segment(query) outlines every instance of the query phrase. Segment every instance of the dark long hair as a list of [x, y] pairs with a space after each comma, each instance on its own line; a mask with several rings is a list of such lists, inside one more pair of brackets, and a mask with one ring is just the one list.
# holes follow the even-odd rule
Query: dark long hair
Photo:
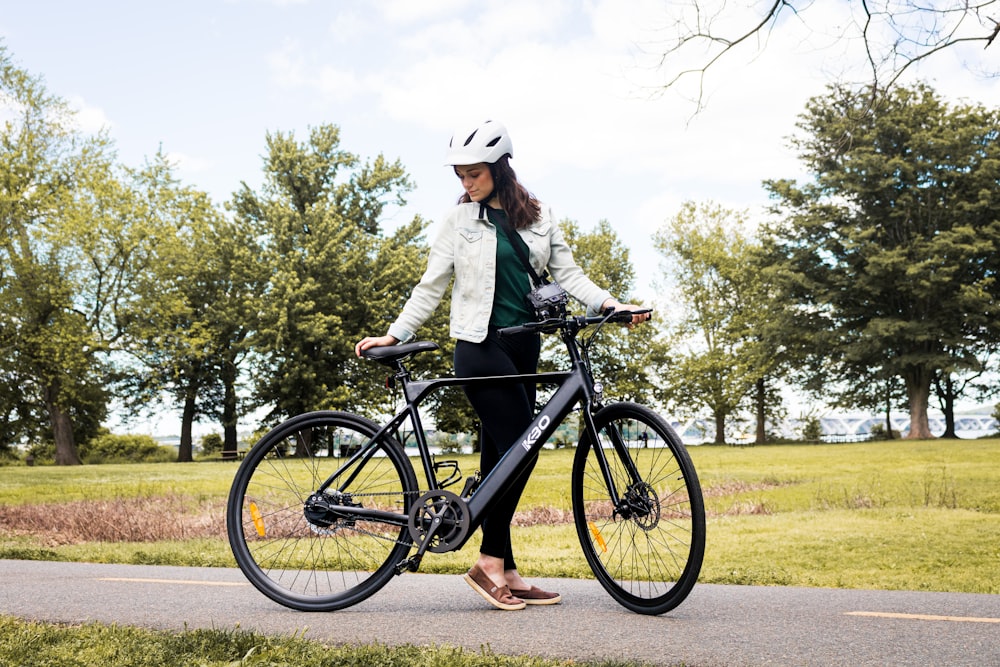
[[[539, 219], [541, 211], [539, 201], [522, 185], [518, 181], [515, 173], [509, 164], [509, 158], [505, 155], [495, 163], [489, 164], [490, 171], [494, 182], [494, 192], [498, 197], [501, 206], [507, 214], [509, 220], [515, 229], [523, 229], [529, 227]], [[471, 201], [468, 193], [463, 193], [459, 203], [467, 203]]]

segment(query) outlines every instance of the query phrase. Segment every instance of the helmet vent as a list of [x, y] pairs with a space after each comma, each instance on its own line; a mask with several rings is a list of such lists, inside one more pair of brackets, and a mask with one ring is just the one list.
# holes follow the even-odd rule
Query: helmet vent
[[454, 132], [449, 142], [445, 158], [447, 165], [470, 165], [482, 163], [494, 164], [500, 159], [513, 157], [513, 146], [506, 129], [502, 124], [492, 121], [487, 121], [474, 127], [462, 127]]

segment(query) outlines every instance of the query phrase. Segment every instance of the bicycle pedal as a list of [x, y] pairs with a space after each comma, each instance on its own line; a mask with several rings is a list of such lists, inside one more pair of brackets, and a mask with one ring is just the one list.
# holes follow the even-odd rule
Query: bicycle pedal
[[422, 554], [417, 554], [412, 557], [405, 559], [397, 564], [394, 569], [397, 576], [402, 574], [405, 572], [417, 572], [419, 568], [422, 558]]

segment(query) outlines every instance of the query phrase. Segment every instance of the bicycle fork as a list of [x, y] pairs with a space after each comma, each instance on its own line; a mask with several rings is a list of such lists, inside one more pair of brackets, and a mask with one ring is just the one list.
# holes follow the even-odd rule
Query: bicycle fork
[[645, 484], [638, 471], [619, 430], [611, 422], [605, 430], [614, 450], [626, 472], [630, 481], [624, 497], [620, 495], [605, 451], [602, 445], [601, 434], [595, 423], [592, 410], [588, 406], [583, 408], [583, 415], [586, 428], [590, 433], [595, 456], [615, 508], [613, 514], [627, 520], [648, 514], [650, 510], [647, 503], [643, 502], [644, 493], [638, 492]]

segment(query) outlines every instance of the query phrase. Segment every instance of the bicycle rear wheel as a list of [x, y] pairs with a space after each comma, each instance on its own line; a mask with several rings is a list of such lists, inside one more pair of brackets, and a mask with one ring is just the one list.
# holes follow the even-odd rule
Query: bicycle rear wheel
[[[250, 450], [235, 476], [227, 504], [227, 533], [238, 565], [255, 588], [282, 605], [304, 611], [331, 611], [363, 601], [386, 584], [409, 551], [412, 541], [405, 521], [418, 489], [412, 465], [398, 442], [390, 438], [380, 439], [366, 455], [350, 460], [379, 430], [374, 422], [349, 413], [322, 411], [297, 416], [275, 427]], [[402, 519], [393, 523], [322, 509], [329, 506], [390, 511]], [[321, 484], [341, 468], [345, 469], [324, 495], [314, 495]]]
[[[698, 478], [686, 449], [672, 428], [652, 410], [636, 404], [620, 403], [607, 406], [596, 413], [594, 419], [598, 431], [596, 441], [590, 432], [584, 433], [575, 456], [572, 474], [572, 495], [575, 524], [583, 551], [597, 579], [614, 599], [632, 611], [645, 614], [661, 614], [679, 605], [691, 591], [700, 572], [705, 546], [705, 521], [703, 499]], [[610, 491], [598, 459], [598, 448], [607, 461], [610, 475], [620, 500], [616, 503]], [[633, 465], [637, 476], [628, 471]]]

